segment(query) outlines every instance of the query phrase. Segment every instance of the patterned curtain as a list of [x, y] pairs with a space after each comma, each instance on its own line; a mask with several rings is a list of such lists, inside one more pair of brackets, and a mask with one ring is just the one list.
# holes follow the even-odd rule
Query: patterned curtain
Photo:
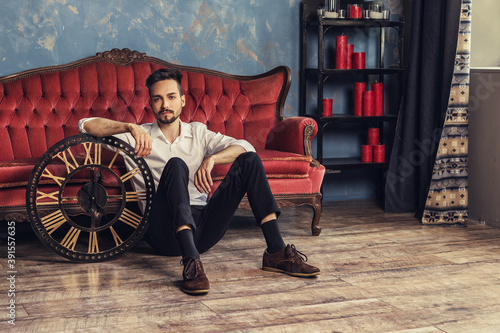
[[465, 225], [468, 217], [468, 115], [469, 93], [470, 59], [471, 24], [471, 6], [472, 0], [462, 0], [462, 6], [455, 64], [447, 111], [433, 169], [431, 181], [422, 217], [422, 224], [452, 224]]

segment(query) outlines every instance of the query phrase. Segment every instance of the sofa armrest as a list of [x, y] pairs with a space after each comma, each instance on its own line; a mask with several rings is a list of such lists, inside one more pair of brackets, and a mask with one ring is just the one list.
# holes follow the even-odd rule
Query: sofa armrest
[[266, 149], [295, 153], [309, 156], [313, 158], [311, 146], [311, 142], [318, 130], [317, 122], [312, 119], [307, 117], [292, 117], [284, 119], [271, 129], [266, 142]]

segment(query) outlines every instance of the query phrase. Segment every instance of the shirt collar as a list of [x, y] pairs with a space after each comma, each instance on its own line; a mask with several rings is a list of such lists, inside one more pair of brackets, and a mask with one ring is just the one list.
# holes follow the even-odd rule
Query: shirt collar
[[[185, 137], [193, 137], [192, 131], [192, 127], [187, 123], [181, 121], [181, 131], [179, 137], [175, 140], [181, 140]], [[151, 138], [154, 139], [159, 137], [163, 137], [164, 139], [164, 135], [159, 127], [158, 122], [159, 121], [155, 120], [152, 126], [151, 131]]]
[[193, 137], [192, 126], [189, 124], [181, 121], [181, 136], [184, 137]]
[[160, 129], [158, 125], [157, 120], [155, 120], [152, 125], [151, 129], [151, 133], [150, 134], [152, 139], [153, 139], [164, 136]]

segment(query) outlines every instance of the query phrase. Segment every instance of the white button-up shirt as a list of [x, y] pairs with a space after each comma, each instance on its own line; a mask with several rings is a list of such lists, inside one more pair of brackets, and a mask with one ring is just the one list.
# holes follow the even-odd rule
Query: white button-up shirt
[[[205, 124], [197, 122], [187, 123], [181, 122], [181, 128], [180, 135], [171, 143], [165, 138], [155, 119], [155, 122], [141, 125], [144, 130], [152, 137], [152, 149], [150, 154], [144, 158], [150, 169], [155, 181], [155, 187], [157, 188], [164, 168], [169, 159], [173, 157], [181, 158], [186, 164], [189, 170], [189, 182], [188, 187], [191, 205], [206, 205], [207, 199], [207, 194], [199, 192], [194, 184], [194, 176], [205, 157], [207, 157], [217, 153], [232, 145], [240, 145], [248, 152], [250, 151], [255, 152], [254, 147], [245, 140], [238, 140], [228, 136], [208, 130]], [[145, 191], [145, 186], [142, 177], [138, 176], [134, 176], [132, 181], [135, 191]], [[113, 135], [135, 147], [135, 140], [129, 132]], [[128, 171], [136, 167], [132, 160], [125, 155], [124, 159]], [[86, 133], [83, 127], [84, 122], [94, 118], [85, 118], [80, 120], [78, 125], [80, 133]]]

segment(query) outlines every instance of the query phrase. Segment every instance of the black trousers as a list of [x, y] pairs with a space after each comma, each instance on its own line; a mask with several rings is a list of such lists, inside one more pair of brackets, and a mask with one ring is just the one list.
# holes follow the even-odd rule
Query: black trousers
[[190, 225], [193, 229], [195, 243], [199, 252], [203, 253], [215, 245], [224, 235], [241, 200], [246, 192], [252, 210], [257, 222], [261, 223], [262, 219], [272, 213], [280, 214], [267, 180], [262, 163], [258, 155], [252, 152], [248, 152], [240, 155], [233, 163], [227, 174], [216, 191], [205, 206], [190, 206], [188, 189], [189, 171], [185, 162], [179, 158], [171, 158], [164, 168], [151, 208], [148, 230], [145, 239], [157, 252], [163, 255], [177, 256], [181, 254], [175, 232], [178, 227], [184, 225]]

